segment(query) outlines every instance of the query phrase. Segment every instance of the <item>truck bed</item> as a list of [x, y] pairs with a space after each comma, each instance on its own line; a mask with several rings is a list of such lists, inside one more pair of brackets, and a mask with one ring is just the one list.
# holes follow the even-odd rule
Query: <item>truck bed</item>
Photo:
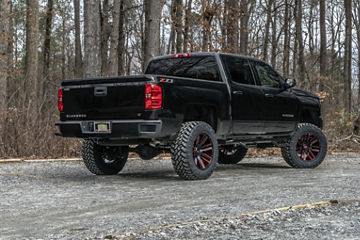
[[63, 93], [63, 98], [64, 110], [61, 114], [61, 121], [78, 120], [108, 120], [137, 119], [141, 119], [144, 111], [145, 99], [144, 90], [145, 92], [145, 83], [152, 81], [152, 77], [148, 75], [143, 75], [139, 76], [118, 77], [106, 78], [82, 79], [66, 80], [62, 83]]

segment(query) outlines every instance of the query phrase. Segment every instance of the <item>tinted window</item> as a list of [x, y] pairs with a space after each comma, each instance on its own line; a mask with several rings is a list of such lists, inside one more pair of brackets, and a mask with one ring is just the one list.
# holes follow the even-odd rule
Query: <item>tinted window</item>
[[250, 65], [248, 60], [240, 57], [223, 55], [221, 57], [224, 64], [228, 79], [229, 79], [233, 82], [239, 83], [242, 84], [254, 85], [254, 81], [253, 76]]
[[168, 59], [170, 58], [155, 60], [151, 61], [145, 73], [148, 74], [162, 75], [182, 77], [189, 78], [201, 79], [215, 81], [220, 81], [219, 73], [217, 64], [214, 56], [209, 56], [205, 57], [194, 57], [182, 58]]
[[281, 77], [269, 66], [263, 63], [255, 63], [255, 68], [262, 86], [278, 88], [282, 87], [281, 86]]

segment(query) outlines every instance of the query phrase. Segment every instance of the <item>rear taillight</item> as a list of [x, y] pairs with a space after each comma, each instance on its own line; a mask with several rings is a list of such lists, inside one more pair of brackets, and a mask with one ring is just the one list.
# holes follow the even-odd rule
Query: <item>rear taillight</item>
[[58, 91], [58, 109], [61, 113], [64, 109], [63, 100], [63, 88], [60, 88]]
[[146, 84], [145, 87], [145, 109], [148, 110], [161, 109], [162, 107], [162, 90], [161, 86], [153, 84]]

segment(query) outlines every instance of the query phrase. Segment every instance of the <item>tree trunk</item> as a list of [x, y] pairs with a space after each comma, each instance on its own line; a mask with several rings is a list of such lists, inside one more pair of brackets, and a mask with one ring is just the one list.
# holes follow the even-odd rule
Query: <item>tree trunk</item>
[[272, 46], [271, 51], [271, 64], [276, 70], [276, 65], [277, 49], [278, 45], [277, 38], [277, 12], [278, 14], [276, 2], [275, 0], [273, 3], [273, 11], [272, 26], [272, 38], [271, 42]]
[[28, 105], [31, 109], [34, 118], [36, 119], [38, 100], [39, 83], [38, 76], [38, 49], [39, 27], [39, 23], [38, 19], [39, 11], [39, 4], [38, 0], [26, 0], [27, 5], [26, 24], [26, 48], [25, 71], [25, 90], [30, 91], [26, 94], [28, 101]]
[[183, 15], [183, 7], [182, 0], [177, 0], [175, 1], [176, 9], [175, 28], [176, 34], [176, 51], [177, 53], [181, 53], [182, 51], [182, 39], [183, 31], [182, 27]]
[[1, 20], [0, 25], [0, 81], [0, 110], [5, 109], [7, 105], [7, 92], [8, 70], [9, 67], [8, 62], [9, 49], [8, 47], [11, 40], [10, 35], [11, 37], [10, 30], [11, 32], [10, 24], [11, 16], [10, 18], [11, 10], [11, 0], [1, 0], [0, 13]]
[[115, 0], [114, 3], [112, 16], [113, 20], [111, 36], [110, 54], [109, 59], [109, 68], [108, 75], [110, 76], [114, 76], [118, 75], [118, 61], [119, 33], [120, 16], [121, 4], [120, 0]]
[[175, 26], [176, 12], [176, 0], [172, 0], [171, 3], [171, 13], [170, 13], [172, 24], [171, 23], [171, 28], [169, 40], [168, 50], [168, 54], [173, 53], [175, 53], [176, 48], [175, 44], [176, 32]]
[[101, 74], [101, 64], [100, 41], [100, 16], [99, 1], [95, 0], [85, 0], [84, 3], [84, 54], [85, 52], [84, 59], [84, 77], [99, 77]]
[[298, 46], [298, 75], [300, 86], [304, 87], [305, 85], [305, 71], [304, 52], [304, 46], [302, 32], [302, 13], [303, 15], [302, 6], [302, 0], [296, 0], [296, 7], [297, 11], [296, 16], [296, 39]]
[[184, 52], [190, 51], [189, 50], [189, 35], [190, 25], [190, 21], [192, 18], [192, 0], [188, 0], [185, 14], [185, 18], [184, 35], [184, 41], [183, 46]]
[[327, 49], [326, 51], [327, 45], [326, 22], [325, 18], [326, 16], [326, 5], [325, 0], [320, 0], [320, 50], [320, 86], [319, 90], [324, 92], [324, 82], [326, 78], [327, 74]]
[[289, 20], [290, 22], [289, 15], [289, 5], [288, 0], [285, 0], [285, 4], [284, 29], [284, 51], [283, 70], [283, 75], [287, 78], [289, 77], [290, 53], [290, 35]]
[[119, 32], [118, 51], [118, 75], [122, 76], [123, 75], [125, 74], [125, 62], [124, 58], [125, 54], [124, 47], [125, 49], [125, 25], [126, 27], [125, 20], [125, 5], [127, 2], [127, 0], [120, 0], [120, 5], [119, 28]]
[[240, 54], [247, 55], [248, 35], [248, 31], [249, 9], [249, 4], [248, 0], [241, 0], [240, 5], [241, 14], [240, 19]]
[[43, 96], [47, 89], [47, 87], [50, 77], [49, 78], [50, 64], [50, 60], [51, 40], [52, 23], [53, 15], [53, 0], [48, 0], [47, 4], [46, 15], [45, 35], [44, 46], [43, 67], [43, 74], [44, 80], [42, 86], [40, 86], [40, 96]]
[[[6, 94], [8, 97], [11, 90], [11, 89], [15, 89], [11, 87], [16, 84], [13, 80], [14, 72], [14, 31], [15, 33], [14, 26], [14, 18], [13, 16], [9, 16], [8, 18], [10, 23], [9, 30], [8, 52], [7, 57], [7, 67], [8, 65], [7, 72], [7, 79]], [[10, 14], [12, 15], [13, 11], [13, 4], [10, 0]], [[7, 106], [9, 106], [9, 102], [7, 102]]]
[[357, 9], [357, 23], [356, 27], [357, 37], [357, 44], [358, 50], [357, 48], [358, 58], [358, 109], [359, 113], [358, 113], [360, 116], [360, 3], [358, 3], [357, 8], [354, 9]]
[[[293, 43], [293, 52], [292, 71], [292, 75], [297, 78], [298, 78], [297, 68], [298, 52], [298, 43], [296, 33], [297, 35], [297, 29], [295, 26], [295, 31]], [[294, 19], [296, 25], [297, 13], [297, 4], [295, 4], [293, 11]]]
[[228, 36], [228, 40], [229, 52], [234, 53], [238, 53], [239, 51], [239, 1], [235, 0], [228, 0], [228, 28], [227, 32]]
[[160, 54], [160, 23], [162, 12], [162, 3], [157, 0], [145, 0], [145, 46], [144, 53], [145, 57], [144, 61], [146, 66], [150, 60]]
[[109, 0], [103, 0], [103, 6], [101, 12], [100, 10], [101, 22], [101, 72], [102, 76], [106, 76], [108, 72], [108, 56], [109, 44], [108, 44], [110, 36], [111, 30], [110, 32], [109, 17], [109, 11], [110, 13], [109, 6]]
[[66, 65], [66, 44], [67, 46], [66, 39], [66, 21], [65, 14], [63, 11], [61, 15], [62, 19], [62, 35], [61, 52], [61, 65], [62, 79], [65, 79]]
[[351, 78], [352, 56], [352, 0], [344, 0], [345, 10], [345, 22], [346, 20], [345, 29], [345, 47], [344, 68], [344, 101], [345, 111], [348, 113], [352, 112], [351, 111]]
[[211, 41], [210, 36], [211, 38], [211, 33], [210, 31], [211, 27], [211, 23], [213, 16], [213, 14], [212, 9], [210, 5], [209, 0], [203, 0], [202, 3], [202, 26], [203, 24], [202, 32], [203, 36], [202, 34], [203, 39], [202, 42], [202, 51], [204, 52], [208, 52], [209, 50], [209, 42]]
[[266, 15], [267, 13], [265, 28], [265, 32], [263, 48], [263, 57], [264, 61], [267, 61], [268, 59], [268, 51], [269, 39], [270, 27], [272, 11], [271, 8], [274, 0], [268, 0], [266, 8]]
[[79, 0], [74, 0], [74, 6], [75, 26], [75, 77], [80, 78], [82, 78], [83, 74], [83, 70], [82, 53], [81, 43], [80, 34], [81, 33], [80, 26], [80, 7]]
[[312, 1], [310, 1], [309, 11], [308, 24], [308, 44], [309, 48], [310, 56], [313, 56], [314, 54], [314, 24], [313, 26], [314, 20], [314, 11], [315, 3]]
[[222, 21], [221, 29], [222, 33], [222, 41], [221, 39], [222, 51], [224, 52], [228, 52], [227, 38], [228, 34], [227, 32], [228, 30], [228, 0], [224, 0], [223, 16]]

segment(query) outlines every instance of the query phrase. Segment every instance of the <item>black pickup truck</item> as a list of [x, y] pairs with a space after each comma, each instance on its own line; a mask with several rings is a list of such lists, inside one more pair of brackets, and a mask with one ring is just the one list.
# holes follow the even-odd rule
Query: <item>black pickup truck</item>
[[129, 151], [138, 153], [141, 158], [148, 160], [163, 152], [170, 152], [175, 171], [181, 178], [190, 180], [205, 179], [211, 175], [217, 164], [236, 164], [244, 158], [248, 148], [280, 147], [285, 161], [291, 166], [297, 168], [314, 168], [324, 160], [327, 150], [327, 140], [321, 130], [322, 122], [319, 98], [314, 94], [293, 88], [297, 82], [293, 79], [285, 80], [267, 64], [261, 60], [235, 55], [219, 53], [188, 53], [154, 58], [148, 65], [144, 75], [119, 77], [65, 80], [58, 92], [58, 106], [60, 113], [60, 121], [56, 123], [60, 131], [57, 136], [84, 138], [82, 150], [83, 159], [86, 166], [92, 173], [102, 175], [116, 174], [121, 171], [127, 160]]

